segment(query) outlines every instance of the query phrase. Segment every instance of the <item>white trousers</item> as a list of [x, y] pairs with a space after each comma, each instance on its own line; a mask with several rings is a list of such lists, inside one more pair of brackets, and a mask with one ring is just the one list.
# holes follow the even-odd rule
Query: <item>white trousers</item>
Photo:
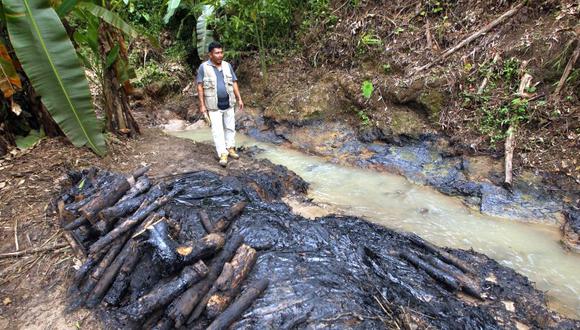
[[212, 134], [218, 157], [222, 154], [228, 153], [227, 149], [235, 147], [235, 119], [234, 108], [230, 108], [226, 110], [208, 111], [212, 125]]

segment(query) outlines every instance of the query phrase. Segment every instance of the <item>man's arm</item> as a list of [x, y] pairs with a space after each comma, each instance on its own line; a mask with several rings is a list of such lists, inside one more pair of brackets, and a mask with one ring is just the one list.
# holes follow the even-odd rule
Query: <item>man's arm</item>
[[202, 113], [206, 113], [207, 111], [205, 104], [204, 95], [203, 83], [197, 83], [198, 101], [199, 99], [200, 110]]
[[244, 103], [243, 102], [240, 94], [238, 85], [237, 81], [234, 81], [233, 83], [234, 93], [237, 100], [239, 111], [243, 111], [244, 107]]

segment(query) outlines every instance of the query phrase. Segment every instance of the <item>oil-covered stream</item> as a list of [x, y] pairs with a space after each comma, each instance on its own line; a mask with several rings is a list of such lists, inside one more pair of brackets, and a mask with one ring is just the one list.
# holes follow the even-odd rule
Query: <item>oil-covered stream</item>
[[[351, 168], [328, 163], [319, 158], [277, 146], [254, 141], [238, 134], [238, 143], [242, 145], [255, 145], [264, 150], [259, 156], [288, 167], [310, 183], [309, 196], [317, 203], [327, 205], [332, 209], [350, 215], [364, 217], [389, 228], [416, 233], [422, 237], [441, 246], [474, 250], [485, 254], [506, 266], [515, 269], [535, 282], [538, 289], [547, 291], [551, 307], [572, 318], [580, 319], [580, 256], [566, 253], [560, 245], [558, 228], [551, 226], [531, 225], [483, 215], [464, 206], [460, 200], [439, 193], [429, 188], [411, 184], [403, 177]], [[211, 141], [210, 129], [199, 129], [191, 131], [171, 132], [172, 135], [197, 141]]]

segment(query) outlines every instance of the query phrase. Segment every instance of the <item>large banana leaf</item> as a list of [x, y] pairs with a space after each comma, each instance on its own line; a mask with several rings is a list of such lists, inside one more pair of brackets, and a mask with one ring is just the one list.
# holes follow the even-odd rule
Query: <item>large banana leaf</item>
[[202, 14], [198, 17], [196, 26], [197, 48], [198, 54], [201, 60], [204, 60], [208, 51], [208, 46], [213, 40], [214, 42], [213, 31], [208, 28], [208, 21], [214, 13], [214, 6], [210, 5], [202, 5]]
[[4, 8], [10, 40], [23, 67], [37, 93], [41, 96], [43, 102], [54, 119], [75, 146], [87, 145], [98, 154], [105, 154], [105, 140], [99, 123], [93, 109], [92, 100], [84, 72], [71, 42], [58, 16], [50, 4], [49, 0], [2, 0]]
[[127, 23], [118, 15], [102, 7], [90, 2], [82, 2], [78, 4], [78, 7], [83, 9], [89, 12], [96, 17], [98, 17], [112, 26], [120, 30], [128, 36], [132, 38], [139, 36], [139, 32], [135, 30], [132, 26]]
[[164, 23], [167, 24], [172, 16], [173, 16], [176, 10], [179, 6], [181, 2], [181, 0], [169, 0], [168, 2], [168, 6], [166, 14], [164, 17]]
[[63, 17], [67, 15], [77, 4], [79, 0], [63, 0], [61, 4], [56, 9], [57, 14], [61, 17]]
[[9, 54], [5, 45], [0, 38], [0, 89], [7, 100], [18, 90], [22, 88], [21, 81], [17, 73], [13, 64], [13, 60]]

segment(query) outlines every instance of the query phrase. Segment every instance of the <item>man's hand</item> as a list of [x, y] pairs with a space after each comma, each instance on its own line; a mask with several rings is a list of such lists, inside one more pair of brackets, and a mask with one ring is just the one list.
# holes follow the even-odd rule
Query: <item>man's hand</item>
[[242, 112], [244, 108], [244, 104], [242, 100], [240, 99], [238, 102], [238, 109], [241, 113]]
[[202, 114], [206, 114], [207, 113], [207, 109], [206, 109], [205, 105], [201, 105], [200, 107], [200, 111]]

